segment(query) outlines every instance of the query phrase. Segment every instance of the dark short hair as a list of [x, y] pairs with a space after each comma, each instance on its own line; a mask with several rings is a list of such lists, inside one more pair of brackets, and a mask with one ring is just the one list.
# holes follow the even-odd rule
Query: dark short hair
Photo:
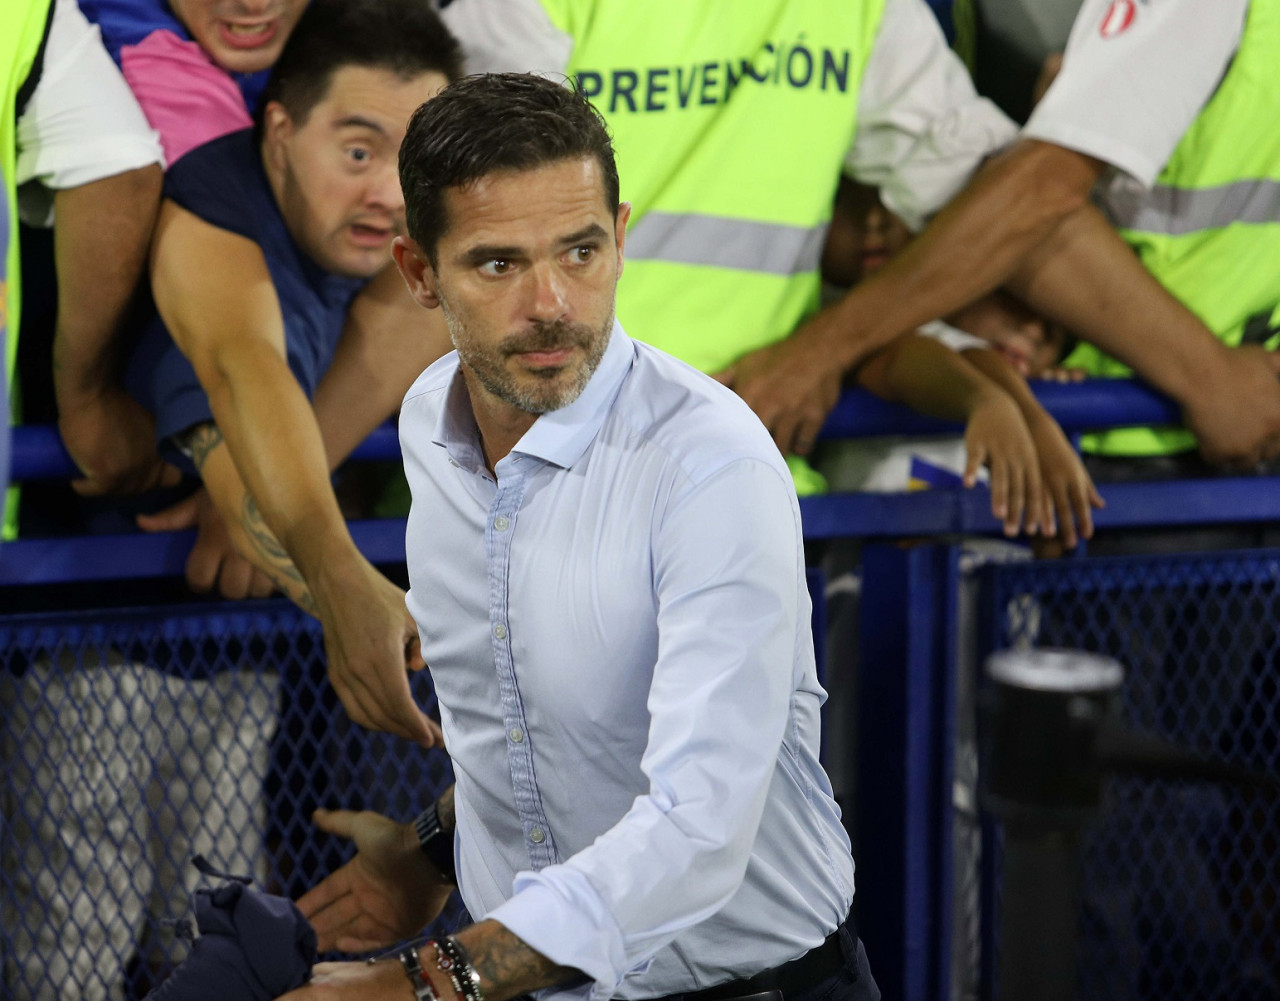
[[430, 0], [310, 0], [275, 64], [262, 95], [256, 126], [261, 137], [263, 108], [271, 101], [279, 102], [295, 123], [304, 123], [316, 105], [325, 99], [334, 73], [347, 66], [386, 70], [407, 81], [426, 72], [439, 72], [452, 82], [460, 77], [462, 70], [461, 48], [434, 10]]
[[619, 205], [619, 183], [611, 137], [602, 116], [577, 89], [533, 74], [506, 73], [469, 76], [451, 85], [432, 100], [419, 107], [411, 119], [400, 150], [399, 169], [409, 234], [436, 265], [436, 245], [447, 230], [444, 203], [445, 190], [465, 186], [495, 172], [529, 170], [567, 159], [594, 157], [600, 167], [606, 204], [616, 218]]

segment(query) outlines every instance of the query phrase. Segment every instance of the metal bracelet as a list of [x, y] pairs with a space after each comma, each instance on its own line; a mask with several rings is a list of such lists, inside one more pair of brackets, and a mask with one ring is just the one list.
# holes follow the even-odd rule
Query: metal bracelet
[[436, 942], [437, 965], [440, 970], [448, 975], [454, 984], [462, 1001], [485, 1001], [480, 976], [475, 969], [465, 948], [453, 935], [448, 935]]
[[402, 951], [398, 955], [399, 960], [407, 975], [415, 995], [415, 1001], [441, 1001], [422, 969], [416, 948], [409, 948]]

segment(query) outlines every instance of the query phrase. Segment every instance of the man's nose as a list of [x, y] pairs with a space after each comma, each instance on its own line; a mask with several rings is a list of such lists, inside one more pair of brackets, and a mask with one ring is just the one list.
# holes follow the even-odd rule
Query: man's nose
[[564, 276], [559, 271], [554, 264], [547, 262], [539, 262], [530, 269], [527, 310], [529, 318], [545, 322], [551, 322], [562, 318], [567, 311], [567, 300]]

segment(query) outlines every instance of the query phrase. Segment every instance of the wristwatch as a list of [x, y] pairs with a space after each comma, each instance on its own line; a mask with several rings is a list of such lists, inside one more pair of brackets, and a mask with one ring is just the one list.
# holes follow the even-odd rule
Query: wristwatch
[[444, 831], [441, 824], [436, 803], [433, 803], [415, 818], [414, 825], [420, 849], [446, 882], [457, 886], [457, 880], [454, 856], [454, 839], [452, 834]]

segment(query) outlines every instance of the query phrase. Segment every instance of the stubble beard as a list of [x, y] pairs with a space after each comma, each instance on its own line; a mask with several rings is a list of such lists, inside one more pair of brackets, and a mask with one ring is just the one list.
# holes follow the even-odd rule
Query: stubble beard
[[[460, 360], [473, 374], [482, 387], [493, 396], [523, 412], [537, 414], [559, 410], [573, 402], [580, 396], [598, 367], [608, 345], [614, 321], [614, 312], [598, 330], [584, 324], [575, 324], [559, 321], [532, 324], [526, 332], [508, 336], [495, 347], [482, 347], [476, 344], [461, 321], [442, 297], [440, 305]], [[581, 348], [583, 359], [574, 369], [556, 368], [524, 372], [519, 376], [509, 370], [505, 363], [514, 353], [535, 351], [552, 351], [568, 347]]]

